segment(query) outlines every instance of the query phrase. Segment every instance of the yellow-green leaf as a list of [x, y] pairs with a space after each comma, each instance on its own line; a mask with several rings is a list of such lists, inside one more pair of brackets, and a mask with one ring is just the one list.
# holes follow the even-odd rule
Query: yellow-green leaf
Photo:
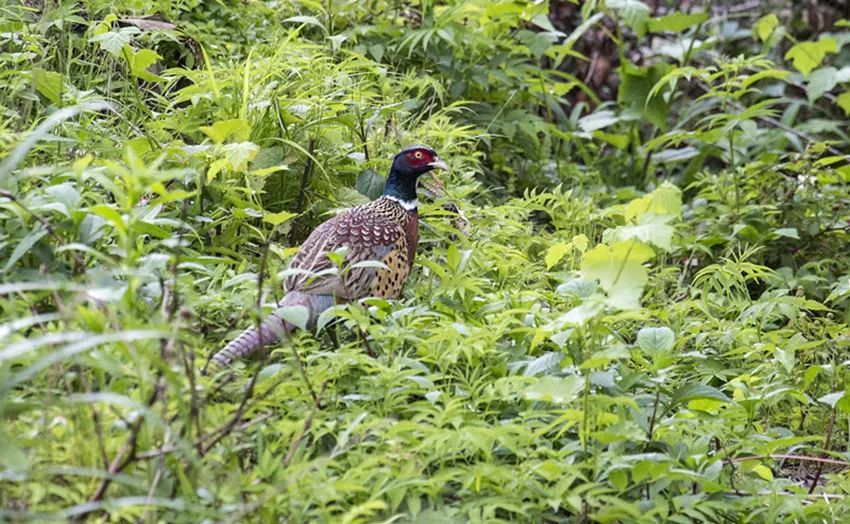
[[791, 60], [794, 67], [806, 76], [813, 70], [820, 65], [828, 53], [837, 53], [838, 47], [836, 40], [832, 38], [824, 38], [815, 42], [802, 42], [795, 45], [789, 49], [784, 58], [787, 60]]
[[545, 262], [548, 270], [550, 269], [558, 263], [567, 253], [571, 247], [570, 243], [560, 242], [549, 247], [545, 256]]
[[250, 133], [250, 125], [245, 120], [239, 119], [228, 119], [230, 120], [217, 121], [211, 126], [203, 126], [199, 129], [217, 144], [220, 144], [229, 139], [236, 141], [246, 141]]
[[844, 111], [845, 115], [850, 116], [850, 91], [846, 91], [837, 97], [836, 102], [840, 108]]
[[635, 222], [643, 215], [650, 212], [660, 216], [665, 215], [680, 218], [682, 211], [682, 205], [681, 190], [672, 184], [666, 182], [652, 192], [640, 198], [631, 201], [626, 207], [624, 211], [624, 215], [627, 221]]
[[263, 217], [263, 221], [270, 223], [275, 226], [287, 221], [297, 214], [286, 211], [282, 211], [277, 213], [265, 213]]
[[779, 24], [779, 18], [774, 14], [768, 14], [757, 21], [753, 26], [753, 33], [764, 43], [772, 34], [775, 29]]

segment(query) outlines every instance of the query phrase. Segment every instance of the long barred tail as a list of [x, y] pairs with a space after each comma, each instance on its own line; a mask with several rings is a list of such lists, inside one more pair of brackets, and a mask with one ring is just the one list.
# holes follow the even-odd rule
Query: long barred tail
[[296, 327], [273, 313], [259, 325], [259, 329], [255, 326], [245, 330], [237, 337], [220, 350], [212, 357], [212, 361], [219, 366], [224, 367], [236, 360], [245, 358], [265, 346], [278, 341], [286, 333], [291, 331]]
[[[296, 329], [295, 325], [282, 319], [278, 314], [273, 313], [259, 325], [259, 329], [255, 326], [247, 329], [214, 355], [210, 361], [221, 367], [226, 366], [236, 360], [244, 358], [254, 353], [262, 347], [275, 343], [285, 335]], [[302, 306], [307, 308], [308, 312], [306, 327], [312, 330], [320, 313], [333, 305], [334, 299], [329, 295], [310, 295], [296, 291], [291, 291], [285, 295], [280, 305], [284, 307]]]

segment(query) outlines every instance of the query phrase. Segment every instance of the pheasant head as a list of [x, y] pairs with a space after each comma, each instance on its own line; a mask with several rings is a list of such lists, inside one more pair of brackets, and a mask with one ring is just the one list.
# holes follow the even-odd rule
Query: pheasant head
[[448, 165], [440, 159], [432, 148], [425, 146], [418, 145], [408, 147], [399, 152], [395, 157], [384, 190], [384, 195], [396, 198], [405, 202], [412, 202], [416, 200], [416, 185], [420, 176], [435, 169], [449, 170]]

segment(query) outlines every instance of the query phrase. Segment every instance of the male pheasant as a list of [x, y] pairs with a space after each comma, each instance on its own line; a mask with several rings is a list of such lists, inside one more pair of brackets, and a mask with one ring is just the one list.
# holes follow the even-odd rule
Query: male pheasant
[[[290, 264], [290, 274], [284, 281], [285, 295], [280, 306], [302, 306], [308, 309], [307, 329], [313, 329], [320, 314], [338, 301], [351, 301], [370, 296], [392, 299], [399, 297], [412, 266], [419, 239], [416, 187], [419, 176], [436, 169], [448, 170], [447, 164], [439, 158], [434, 150], [425, 146], [412, 146], [404, 149], [395, 156], [382, 197], [345, 211], [319, 225], [304, 242]], [[249, 355], [266, 345], [276, 342], [282, 334], [292, 331], [296, 327], [274, 313], [256, 328], [248, 328], [213, 356], [213, 361], [222, 366]], [[338, 272], [328, 254], [342, 249], [348, 249]], [[384, 267], [371, 264], [358, 264], [367, 261], [380, 261]]]

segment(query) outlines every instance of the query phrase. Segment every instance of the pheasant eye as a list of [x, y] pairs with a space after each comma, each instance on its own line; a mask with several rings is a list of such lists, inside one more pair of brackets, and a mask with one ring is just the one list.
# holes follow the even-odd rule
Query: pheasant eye
[[423, 153], [420, 151], [416, 151], [414, 154], [414, 158], [417, 159], [417, 160], [422, 158], [423, 157]]

